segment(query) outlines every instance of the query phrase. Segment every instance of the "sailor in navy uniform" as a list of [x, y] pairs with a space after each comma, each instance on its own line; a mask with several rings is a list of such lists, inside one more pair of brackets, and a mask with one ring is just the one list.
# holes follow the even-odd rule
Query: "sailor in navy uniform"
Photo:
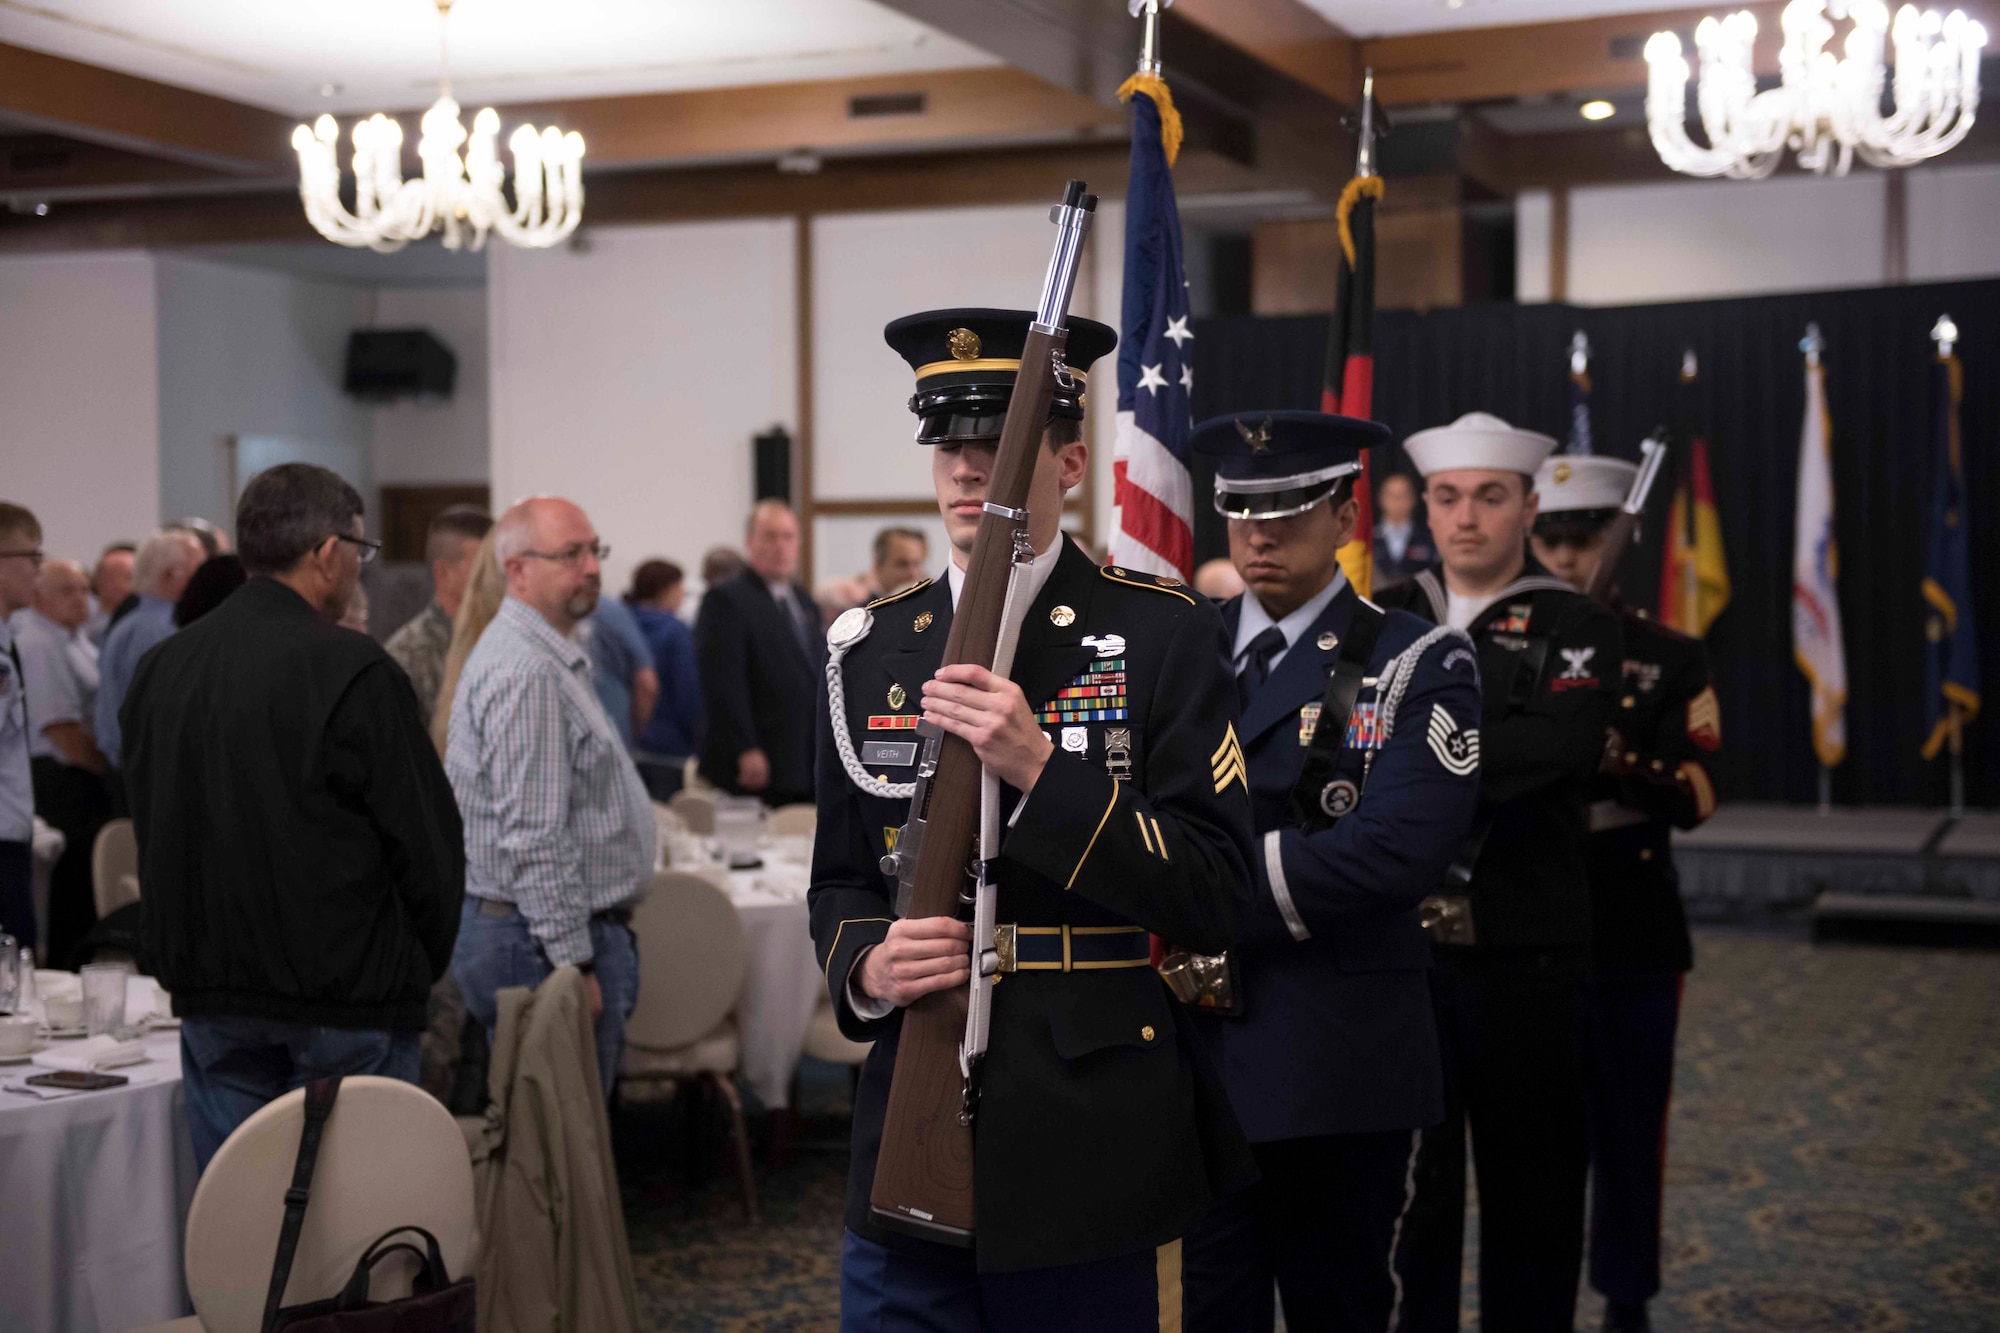
[[[1391, 1249], [1409, 1198], [1420, 1129], [1444, 1118], [1443, 1086], [1428, 979], [1431, 947], [1419, 923], [1419, 902], [1437, 890], [1470, 829], [1478, 796], [1480, 690], [1475, 649], [1465, 633], [1367, 603], [1348, 582], [1335, 558], [1357, 523], [1353, 484], [1362, 448], [1387, 442], [1388, 429], [1372, 422], [1310, 412], [1269, 412], [1220, 417], [1195, 428], [1195, 450], [1217, 458], [1214, 507], [1228, 518], [1231, 559], [1248, 589], [1221, 611], [1234, 652], [1258, 846], [1255, 905], [1231, 956], [1241, 1012], [1199, 1018], [1261, 1170], [1256, 1186], [1219, 1204], [1188, 1239], [1185, 1270], [1190, 1329], [1270, 1332], [1275, 1278], [1290, 1329], [1379, 1331], [1391, 1327], [1399, 1293]], [[1331, 727], [1345, 740], [1299, 794], [1312, 808], [1306, 821], [1293, 806], [1317, 731]]]
[[1541, 1333], [1572, 1328], [1582, 1249], [1587, 1136], [1578, 1024], [1590, 935], [1586, 804], [1619, 696], [1623, 643], [1616, 616], [1545, 571], [1525, 549], [1539, 502], [1532, 478], [1555, 441], [1474, 412], [1445, 427], [1414, 433], [1404, 447], [1426, 480], [1426, 509], [1442, 564], [1384, 595], [1384, 601], [1469, 632], [1478, 647], [1481, 679], [1481, 799], [1472, 837], [1449, 888], [1425, 906], [1439, 965], [1432, 975], [1446, 1076], [1447, 1119], [1426, 1135], [1418, 1166], [1417, 1199], [1403, 1233], [1404, 1328], [1426, 1333], [1457, 1329], [1464, 1216], [1465, 1128], [1475, 1137], [1480, 1211], [1480, 1313], [1485, 1333]]
[[[1109, 327], [1072, 317], [1067, 358], [1078, 384], [1057, 394], [1027, 507], [1035, 555], [1011, 681], [966, 664], [939, 670], [1029, 320], [1029, 311], [944, 310], [894, 321], [885, 336], [917, 372], [916, 411], [953, 557], [946, 575], [848, 613], [835, 623], [819, 716], [818, 827], [809, 900], [814, 941], [842, 1032], [873, 1045], [858, 1088], [842, 1267], [844, 1330], [1074, 1329], [1100, 1333], [1179, 1326], [1181, 1237], [1213, 1200], [1255, 1174], [1223, 1091], [1151, 961], [1149, 931], [1216, 953], [1230, 946], [1250, 898], [1251, 806], [1217, 611], [1171, 579], [1098, 566], [1059, 530], [1063, 492], [1081, 482], [1090, 460], [1081, 433], [1083, 372], [1116, 341]], [[950, 918], [894, 920], [894, 883], [880, 864], [907, 819], [919, 717], [965, 737], [1002, 783], [1007, 825], [998, 869], [999, 975], [974, 1133], [975, 1236], [968, 1251], [886, 1228], [870, 1211], [870, 1195], [900, 1029], [900, 1004], [968, 980], [968, 923]]]
[[[1606, 1299], [1604, 1329], [1624, 1333], [1648, 1328], [1646, 1304], [1660, 1289], [1660, 1226], [1667, 1118], [1682, 981], [1694, 958], [1671, 851], [1671, 828], [1695, 828], [1713, 812], [1716, 798], [1705, 761], [1721, 744], [1720, 713], [1702, 643], [1630, 609], [1621, 611], [1624, 649], [1622, 694], [1590, 804], [1591, 977], [1586, 994], [1584, 1047], [1591, 1143], [1590, 1282]], [[1536, 476], [1541, 505], [1530, 546], [1542, 564], [1580, 589], [1590, 582], [1604, 553], [1605, 531], [1631, 487], [1637, 465], [1606, 456], [1552, 458]]]

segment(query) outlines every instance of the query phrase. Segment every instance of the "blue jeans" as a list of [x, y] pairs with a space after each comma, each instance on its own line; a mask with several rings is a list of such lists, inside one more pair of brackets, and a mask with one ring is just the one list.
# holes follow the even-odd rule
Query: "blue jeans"
[[414, 1030], [346, 1029], [236, 1016], [185, 1018], [181, 1028], [184, 1093], [198, 1172], [204, 1169], [230, 1133], [263, 1106], [293, 1089], [330, 1075], [378, 1075], [418, 1084], [420, 1033]]
[[[497, 991], [510, 987], [535, 988], [553, 971], [519, 909], [510, 906], [503, 916], [490, 914], [482, 899], [466, 896], [451, 968], [463, 994], [468, 1012], [485, 1027], [490, 1041], [496, 1040]], [[639, 974], [636, 940], [629, 927], [601, 918], [593, 918], [589, 925], [595, 961], [594, 971], [605, 1003], [594, 1032], [600, 1076], [607, 1102], [613, 1089], [623, 1049], [626, 1023], [636, 1004]]]

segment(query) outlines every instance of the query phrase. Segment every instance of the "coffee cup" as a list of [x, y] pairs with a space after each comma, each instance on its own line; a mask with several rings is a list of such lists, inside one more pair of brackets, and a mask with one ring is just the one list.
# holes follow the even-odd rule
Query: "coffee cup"
[[51, 1028], [57, 1030], [74, 1029], [82, 1024], [83, 1005], [80, 994], [48, 995], [42, 1001], [46, 1021]]
[[0, 1017], [0, 1059], [15, 1059], [30, 1054], [34, 1048], [38, 1035], [38, 1025], [31, 1019], [19, 1016]]

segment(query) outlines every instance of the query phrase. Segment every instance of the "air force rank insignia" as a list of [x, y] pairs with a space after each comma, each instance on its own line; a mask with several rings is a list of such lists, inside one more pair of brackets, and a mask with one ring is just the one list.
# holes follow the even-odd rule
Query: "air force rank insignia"
[[1479, 734], [1477, 728], [1460, 728], [1443, 705], [1434, 704], [1427, 732], [1427, 739], [1432, 752], [1446, 771], [1460, 777], [1470, 776], [1478, 769], [1480, 756]]

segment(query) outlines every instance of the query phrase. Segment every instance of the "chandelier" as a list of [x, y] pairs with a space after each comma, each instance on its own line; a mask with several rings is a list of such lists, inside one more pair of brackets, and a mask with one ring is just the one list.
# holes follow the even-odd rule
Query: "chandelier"
[[[407, 181], [402, 176], [403, 131], [398, 121], [378, 113], [353, 125], [354, 205], [351, 213], [341, 199], [342, 174], [337, 154], [338, 126], [332, 115], [321, 115], [313, 127], [296, 126], [291, 141], [300, 161], [300, 192], [309, 222], [327, 239], [346, 246], [392, 252], [442, 227], [445, 249], [471, 248], [481, 250], [490, 229], [514, 244], [535, 249], [556, 245], [574, 233], [584, 204], [581, 171], [584, 143], [579, 133], [521, 125], [508, 140], [514, 161], [514, 204], [509, 206], [504, 191], [506, 170], [496, 149], [501, 119], [491, 106], [476, 113], [469, 137], [460, 119], [460, 105], [453, 99], [441, 31], [441, 96], [422, 117], [417, 153], [423, 175]], [[452, 0], [436, 0], [441, 19], [448, 19]]]
[[[1688, 175], [1757, 179], [1770, 175], [1789, 146], [1804, 169], [1844, 176], [1856, 155], [1873, 167], [1906, 167], [1949, 150], [1962, 140], [1975, 122], [1984, 28], [1956, 10], [1946, 17], [1904, 5], [1893, 18], [1881, 0], [1790, 0], [1781, 15], [1780, 86], [1759, 92], [1751, 58], [1758, 23], [1748, 11], [1702, 19], [1693, 35], [1701, 64], [1696, 101], [1708, 148], [1692, 141], [1685, 122], [1686, 87], [1690, 72], [1678, 35], [1665, 31], [1653, 34], [1643, 51], [1650, 70], [1646, 109], [1652, 141], [1665, 164]], [[1830, 48], [1838, 18], [1850, 20], [1841, 59]], [[1884, 66], [1885, 36], [1894, 43], [1893, 83]], [[1893, 91], [1891, 111], [1882, 110], [1885, 85]]]

